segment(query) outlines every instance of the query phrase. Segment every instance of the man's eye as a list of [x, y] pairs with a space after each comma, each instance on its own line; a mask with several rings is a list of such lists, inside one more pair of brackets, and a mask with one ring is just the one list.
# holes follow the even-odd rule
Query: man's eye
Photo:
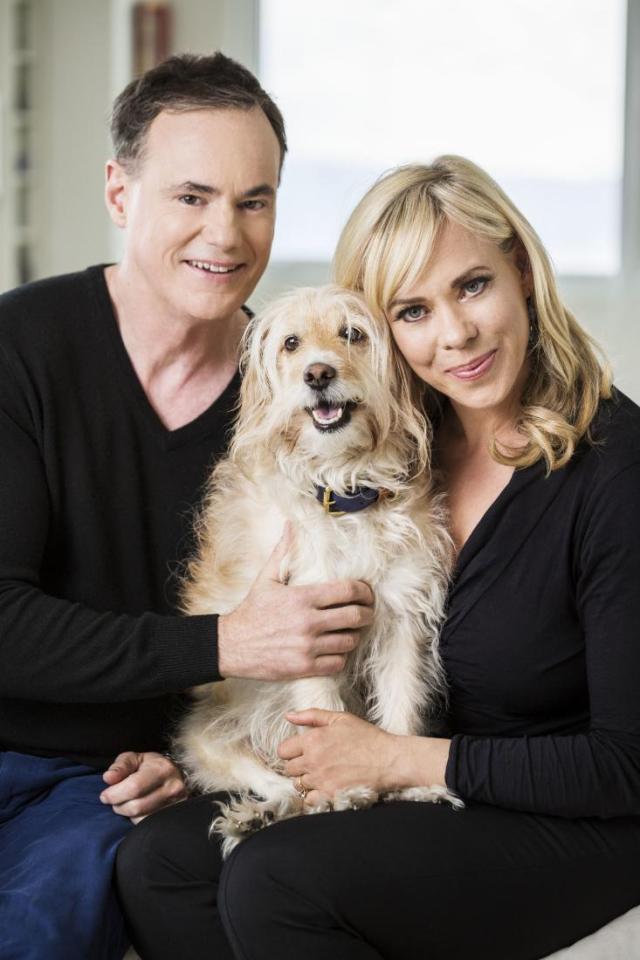
[[366, 335], [361, 330], [356, 327], [351, 326], [349, 327], [344, 327], [340, 332], [341, 337], [351, 343], [358, 343], [363, 341], [366, 339]]
[[197, 206], [200, 202], [201, 198], [195, 195], [191, 195], [181, 195], [179, 199], [181, 203], [190, 206]]
[[489, 281], [489, 277], [476, 277], [463, 284], [463, 290], [472, 296], [474, 296], [482, 292], [485, 288]]
[[295, 351], [299, 345], [300, 342], [298, 337], [292, 335], [285, 338], [284, 343], [284, 349], [290, 352]]
[[255, 199], [251, 200], [243, 201], [242, 206], [245, 209], [253, 211], [261, 210], [266, 206], [266, 202], [263, 200]]
[[422, 319], [426, 316], [426, 310], [424, 306], [418, 304], [414, 304], [405, 308], [398, 314], [397, 318], [398, 320], [415, 321]]

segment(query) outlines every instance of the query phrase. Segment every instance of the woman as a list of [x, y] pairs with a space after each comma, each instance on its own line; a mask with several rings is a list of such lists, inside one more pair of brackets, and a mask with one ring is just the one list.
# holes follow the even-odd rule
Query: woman
[[465, 159], [443, 156], [431, 166], [401, 168], [376, 183], [352, 214], [339, 243], [335, 261], [337, 282], [363, 291], [372, 308], [387, 319], [400, 354], [422, 387], [435, 428], [434, 456], [448, 499], [457, 560], [440, 648], [450, 681], [449, 738], [397, 738], [353, 717], [313, 710], [289, 718], [310, 729], [280, 747], [290, 776], [298, 778], [312, 804], [319, 794], [366, 781], [382, 788], [443, 783], [465, 799], [466, 809], [406, 803], [282, 823], [241, 845], [222, 877], [222, 917], [237, 958], [305, 957], [309, 960], [435, 960], [441, 958], [536, 960], [581, 938], [640, 902], [640, 671], [638, 563], [640, 556], [640, 409], [613, 389], [590, 339], [560, 302], [548, 259], [533, 229], [489, 177]]
[[[312, 804], [319, 793], [365, 782], [386, 788], [431, 782], [445, 784], [462, 796], [467, 807], [397, 802], [358, 811], [295, 819], [274, 825], [241, 844], [224, 867], [219, 892], [225, 930], [236, 956], [251, 960], [441, 960], [537, 960], [591, 932], [640, 902], [640, 703], [638, 554], [640, 550], [640, 410], [611, 388], [591, 341], [560, 303], [547, 257], [530, 226], [489, 178], [466, 160], [444, 157], [431, 166], [400, 169], [378, 182], [356, 208], [340, 240], [336, 258], [337, 280], [362, 291], [390, 329], [419, 395], [425, 394], [435, 428], [434, 457], [448, 495], [457, 560], [440, 647], [450, 682], [447, 737], [395, 738], [352, 716], [312, 711], [290, 717], [309, 730], [283, 743], [280, 753]], [[209, 799], [196, 798], [146, 819], [134, 832], [138, 853], [125, 843], [118, 870], [134, 938], [146, 960], [231, 956], [215, 914], [219, 866], [216, 850], [201, 841], [212, 818]]]

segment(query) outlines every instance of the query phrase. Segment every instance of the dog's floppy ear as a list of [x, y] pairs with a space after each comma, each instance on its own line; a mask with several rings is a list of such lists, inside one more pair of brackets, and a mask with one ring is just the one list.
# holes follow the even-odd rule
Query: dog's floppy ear
[[267, 343], [270, 330], [278, 314], [277, 301], [249, 322], [241, 343], [240, 367], [243, 377], [240, 394], [240, 411], [230, 451], [232, 459], [241, 461], [245, 454], [255, 451], [255, 447], [264, 443], [269, 433], [268, 423], [273, 397], [272, 373], [269, 368], [273, 361], [267, 355]]
[[273, 395], [272, 386], [265, 361], [265, 344], [269, 327], [269, 317], [267, 311], [260, 316], [253, 319], [247, 327], [242, 340], [240, 366], [243, 376], [241, 391], [242, 411], [252, 418], [260, 410], [267, 406]]

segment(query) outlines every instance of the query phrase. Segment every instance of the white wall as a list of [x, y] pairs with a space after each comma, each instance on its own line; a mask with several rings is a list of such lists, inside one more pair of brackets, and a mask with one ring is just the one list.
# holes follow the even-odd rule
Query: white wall
[[[46, 42], [41, 68], [44, 103], [42, 127], [43, 158], [40, 193], [44, 229], [39, 266], [43, 276], [82, 268], [88, 264], [118, 258], [121, 237], [111, 226], [102, 201], [104, 163], [109, 154], [108, 121], [111, 102], [130, 77], [128, 28], [131, 0], [40, 0], [46, 19]], [[635, 319], [640, 307], [640, 291], [621, 287], [604, 289], [598, 284], [563, 280], [561, 285], [566, 301], [589, 331], [602, 342], [614, 364], [618, 384], [640, 403], [640, 326]], [[219, 48], [255, 69], [257, 65], [255, 17], [256, 5], [252, 0], [174, 0], [175, 50], [207, 54]], [[328, 277], [328, 265], [319, 264], [298, 265], [295, 272], [273, 263], [251, 301], [255, 307], [279, 291], [301, 283], [323, 283]]]
[[106, 124], [109, 108], [109, 6], [100, 0], [44, 0], [47, 40], [44, 46], [41, 68], [43, 105], [40, 190], [45, 228], [40, 270], [45, 275], [78, 269], [90, 263], [105, 260], [108, 248], [108, 226], [101, 202], [104, 163], [108, 150]]
[[[42, 155], [45, 159], [40, 184], [44, 233], [39, 273], [47, 275], [79, 269], [91, 263], [108, 261], [119, 254], [119, 237], [110, 223], [103, 204], [104, 163], [110, 154], [108, 119], [113, 98], [131, 78], [129, 29], [131, 0], [40, 0], [46, 20], [46, 41], [40, 66], [43, 83]], [[210, 53], [217, 48], [231, 46], [242, 54], [242, 31], [237, 30], [236, 5], [222, 0], [179, 0], [174, 4], [175, 50], [181, 52]]]
[[560, 288], [563, 299], [579, 321], [603, 348], [613, 368], [616, 385], [640, 405], [640, 326], [638, 319], [640, 312], [640, 289], [628, 283], [624, 285], [620, 280], [604, 287], [596, 281], [560, 279]]

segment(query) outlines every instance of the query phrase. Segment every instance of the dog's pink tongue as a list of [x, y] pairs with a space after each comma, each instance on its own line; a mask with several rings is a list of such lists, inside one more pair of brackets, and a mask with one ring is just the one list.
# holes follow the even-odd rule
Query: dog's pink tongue
[[327, 407], [324, 406], [316, 408], [315, 414], [318, 419], [325, 419], [327, 420], [332, 419], [340, 413], [341, 407]]

